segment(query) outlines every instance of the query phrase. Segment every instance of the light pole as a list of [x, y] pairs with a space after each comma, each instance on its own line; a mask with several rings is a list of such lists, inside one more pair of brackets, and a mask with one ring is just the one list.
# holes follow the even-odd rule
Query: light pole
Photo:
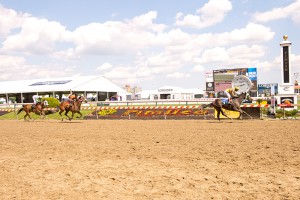
[[299, 91], [299, 89], [298, 86], [299, 88], [298, 81], [298, 76], [300, 76], [300, 73], [298, 72], [296, 72], [295, 74], [294, 72], [295, 82], [294, 86], [297, 86], [296, 92], [298, 95]]

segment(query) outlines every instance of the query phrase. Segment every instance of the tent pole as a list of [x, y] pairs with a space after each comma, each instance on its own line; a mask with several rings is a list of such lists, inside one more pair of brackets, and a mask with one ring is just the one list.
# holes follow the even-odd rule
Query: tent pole
[[6, 92], [6, 102], [8, 105], [8, 94]]

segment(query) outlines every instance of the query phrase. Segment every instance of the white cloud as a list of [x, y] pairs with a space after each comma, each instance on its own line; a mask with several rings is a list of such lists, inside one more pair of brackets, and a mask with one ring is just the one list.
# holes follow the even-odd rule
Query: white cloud
[[192, 70], [194, 72], [201, 72], [205, 71], [205, 68], [201, 65], [197, 64], [199, 65], [194, 66]]
[[264, 56], [266, 51], [267, 51], [265, 47], [264, 46], [256, 45], [249, 46], [245, 45], [237, 45], [239, 46], [235, 46], [228, 49], [228, 53], [229, 57], [234, 58], [246, 60], [256, 59], [260, 58]]
[[[299, 66], [300, 60], [300, 55], [291, 54], [291, 69], [292, 73], [300, 73], [300, 64]], [[298, 77], [298, 81], [300, 81], [300, 77]]]
[[228, 0], [209, 0], [203, 7], [197, 10], [197, 15], [188, 14], [184, 16], [183, 13], [177, 13], [176, 18], [176, 22], [174, 23], [178, 26], [185, 26], [200, 29], [212, 26], [218, 23], [222, 22], [228, 12], [232, 10], [232, 5], [230, 1]]
[[28, 64], [25, 58], [24, 57], [14, 56], [0, 55], [0, 65], [1, 67], [0, 80], [18, 80], [27, 79], [28, 77], [32, 78], [59, 77], [66, 76], [72, 74], [73, 70], [72, 67], [65, 67], [58, 65], [49, 64], [42, 67], [40, 65]]
[[75, 53], [80, 54], [89, 54], [112, 55], [118, 55], [132, 53], [139, 50], [147, 49], [154, 45], [160, 45], [156, 41], [156, 34], [157, 34], [164, 29], [164, 25], [156, 24], [152, 22], [156, 17], [156, 12], [151, 11], [151, 12], [145, 14], [134, 18], [125, 22], [115, 21], [109, 21], [102, 24], [100, 23], [92, 23], [77, 28], [73, 33], [74, 43], [76, 46]]
[[222, 39], [228, 40], [229, 42], [254, 43], [266, 41], [273, 39], [275, 32], [272, 31], [271, 28], [258, 24], [252, 23], [248, 23], [245, 28], [240, 29], [236, 29], [228, 33], [223, 33], [218, 36], [223, 38]]
[[122, 66], [119, 66], [115, 67], [109, 71], [104, 73], [105, 76], [109, 78], [118, 79], [129, 77], [135, 78], [135, 74], [131, 72], [131, 69], [127, 67]]
[[139, 28], [151, 30], [155, 32], [162, 32], [166, 27], [165, 25], [161, 24], [156, 24], [152, 22], [157, 18], [157, 12], [155, 11], [150, 11], [150, 12], [143, 14], [139, 16], [137, 16], [130, 20], [128, 20], [128, 24], [135, 28], [139, 27]]
[[183, 73], [177, 72], [173, 72], [175, 73], [167, 74], [166, 77], [171, 78], [179, 79], [182, 78], [187, 78], [191, 76], [190, 74]]
[[29, 14], [21, 14], [11, 9], [4, 8], [4, 7], [0, 5], [0, 38], [3, 37], [7, 36], [13, 29], [19, 28], [25, 19], [29, 17]]
[[105, 71], [110, 69], [114, 66], [113, 65], [109, 63], [105, 63], [95, 69], [95, 71]]
[[65, 61], [70, 60], [79, 60], [80, 58], [80, 54], [77, 54], [74, 49], [75, 48], [67, 48], [66, 50], [58, 51], [53, 52], [52, 56], [55, 58], [60, 59]]
[[275, 8], [269, 11], [263, 12], [256, 12], [253, 16], [253, 20], [259, 22], [268, 22], [274, 20], [286, 18], [290, 17], [294, 22], [299, 24], [300, 22], [300, 0], [296, 0], [296, 1], [292, 3], [285, 7], [279, 8]]
[[198, 61], [201, 63], [208, 63], [223, 62], [229, 60], [229, 56], [228, 53], [224, 47], [216, 47], [214, 48], [208, 49], [204, 51], [202, 55], [200, 60]]
[[217, 65], [215, 64], [224, 65], [248, 66], [252, 66], [256, 64], [260, 58], [264, 56], [266, 51], [267, 51], [265, 47], [264, 46], [254, 45], [250, 46], [244, 45], [236, 45], [238, 46], [233, 46], [229, 48], [222, 47], [218, 47], [207, 49], [204, 51], [200, 58], [196, 59], [196, 62], [201, 64], [200, 67], [200, 71], [201, 69], [201, 65], [206, 64], [210, 64]]
[[27, 17], [20, 26], [21, 30], [20, 32], [9, 36], [7, 38], [3, 43], [3, 50], [10, 51], [19, 51], [19, 52], [39, 54], [50, 53], [54, 51], [56, 42], [62, 41], [68, 37], [68, 33], [65, 29], [59, 22], [49, 21], [45, 19], [40, 19], [32, 17]]

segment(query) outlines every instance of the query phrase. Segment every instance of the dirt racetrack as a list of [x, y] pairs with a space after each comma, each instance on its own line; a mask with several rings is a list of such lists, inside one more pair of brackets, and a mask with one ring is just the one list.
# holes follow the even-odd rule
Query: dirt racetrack
[[210, 121], [200, 120], [101, 120], [62, 122], [54, 120], [42, 120], [31, 122], [1, 120], [0, 125], [0, 199], [56, 199], [195, 199], [300, 199], [300, 120], [237, 120], [231, 121], [227, 120], [220, 123], [215, 120]]

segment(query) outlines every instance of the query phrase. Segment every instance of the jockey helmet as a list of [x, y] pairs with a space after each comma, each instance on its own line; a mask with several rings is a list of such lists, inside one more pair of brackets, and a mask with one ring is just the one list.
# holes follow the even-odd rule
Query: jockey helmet
[[237, 86], [233, 88], [235, 89], [233, 90], [238, 91], [239, 89], [239, 87]]

